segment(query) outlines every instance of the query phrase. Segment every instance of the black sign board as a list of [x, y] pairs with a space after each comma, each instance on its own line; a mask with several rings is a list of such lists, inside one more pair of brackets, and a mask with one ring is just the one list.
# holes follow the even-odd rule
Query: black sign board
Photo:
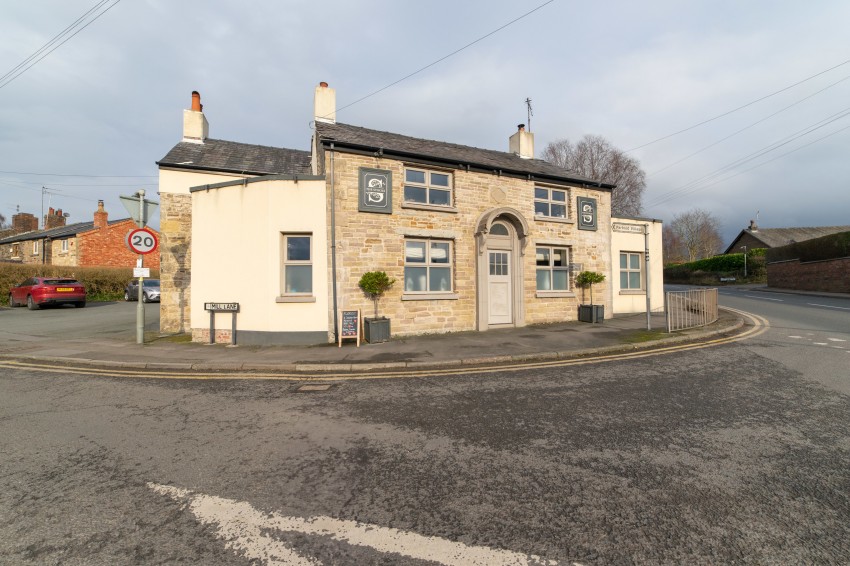
[[208, 311], [219, 312], [239, 312], [239, 303], [233, 302], [228, 303], [220, 302], [204, 302], [204, 309]]
[[357, 345], [359, 348], [360, 336], [360, 310], [347, 310], [343, 309], [340, 316], [341, 322], [341, 326], [339, 334], [339, 347], [341, 347], [343, 338], [353, 338], [357, 340]]
[[392, 172], [388, 170], [381, 170], [361, 167], [359, 170], [359, 188], [358, 195], [359, 203], [358, 210], [364, 212], [372, 212], [390, 214], [392, 213]]
[[578, 228], [582, 230], [597, 230], [597, 203], [596, 199], [585, 197], [577, 197], [578, 223]]

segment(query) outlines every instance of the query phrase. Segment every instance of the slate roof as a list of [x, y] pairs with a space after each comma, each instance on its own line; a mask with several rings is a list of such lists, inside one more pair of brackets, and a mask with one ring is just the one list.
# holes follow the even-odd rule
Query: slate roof
[[837, 233], [850, 231], [850, 226], [825, 226], [819, 227], [777, 228], [758, 228], [757, 230], [745, 229], [736, 237], [724, 253], [728, 253], [735, 248], [736, 244], [741, 237], [745, 234], [757, 239], [765, 244], [764, 248], [772, 248], [784, 246], [792, 243], [805, 241]]
[[311, 174], [311, 152], [212, 139], [207, 139], [202, 143], [179, 142], [156, 165], [189, 169], [208, 170], [241, 174], [265, 175], [272, 174]]
[[[35, 240], [47, 238], [56, 239], [61, 239], [65, 237], [73, 236], [79, 233], [88, 231], [94, 229], [94, 221], [76, 223], [47, 230], [41, 230], [25, 232], [0, 240], [0, 245], [10, 243]], [[125, 218], [109, 221], [107, 225], [111, 225], [129, 220], [131, 218]]]
[[373, 151], [383, 150], [386, 154], [439, 160], [451, 166], [469, 166], [490, 170], [501, 170], [502, 172], [551, 178], [610, 189], [616, 185], [604, 183], [581, 176], [568, 170], [539, 159], [524, 159], [512, 153], [485, 149], [451, 143], [418, 138], [344, 124], [316, 122], [316, 130], [320, 140], [326, 144], [332, 142], [342, 147], [366, 149]]

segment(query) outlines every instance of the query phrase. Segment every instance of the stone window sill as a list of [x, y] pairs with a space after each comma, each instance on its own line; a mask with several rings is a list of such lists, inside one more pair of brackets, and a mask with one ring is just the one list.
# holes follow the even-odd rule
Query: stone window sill
[[537, 298], [575, 298], [576, 296], [574, 292], [568, 291], [551, 291], [539, 290], [535, 292]]
[[443, 212], [455, 214], [459, 212], [456, 207], [448, 206], [442, 206], [411, 202], [402, 202], [401, 208], [406, 209], [423, 210], [428, 211]]
[[621, 295], [646, 295], [646, 291], [644, 290], [620, 290], [619, 293]]
[[566, 218], [550, 217], [542, 215], [535, 215], [534, 218], [535, 221], [547, 222], [551, 222], [565, 224], [575, 224], [575, 220]]
[[317, 299], [313, 296], [278, 296], [275, 300], [276, 303], [315, 303]]
[[421, 294], [403, 294], [401, 298], [404, 301], [414, 301], [437, 300], [459, 300], [459, 295], [455, 293], [423, 293]]

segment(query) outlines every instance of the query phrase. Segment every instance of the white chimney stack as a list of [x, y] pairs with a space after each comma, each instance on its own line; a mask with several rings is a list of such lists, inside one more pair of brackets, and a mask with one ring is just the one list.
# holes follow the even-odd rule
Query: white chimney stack
[[329, 87], [327, 82], [322, 82], [315, 88], [314, 103], [314, 120], [317, 122], [331, 123], [332, 124], [336, 123], [336, 111], [335, 90]]
[[518, 124], [518, 131], [509, 138], [509, 151], [524, 159], [534, 159], [534, 138], [532, 132], [525, 132], [525, 124]]
[[200, 101], [200, 94], [196, 91], [192, 91], [192, 109], [184, 110], [183, 119], [183, 141], [193, 143], [203, 143], [208, 137], [209, 124], [202, 111], [203, 107]]

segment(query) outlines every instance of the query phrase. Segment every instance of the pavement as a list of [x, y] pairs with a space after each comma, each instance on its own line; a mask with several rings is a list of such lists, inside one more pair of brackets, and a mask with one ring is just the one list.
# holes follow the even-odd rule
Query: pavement
[[466, 332], [394, 338], [384, 343], [358, 345], [352, 340], [344, 341], [341, 348], [334, 344], [314, 346], [230, 346], [226, 344], [208, 345], [183, 341], [151, 331], [146, 333], [146, 344], [140, 345], [126, 335], [88, 337], [61, 335], [16, 334], [0, 342], [0, 359], [34, 361], [63, 365], [82, 365], [155, 370], [316, 372], [415, 371], [439, 368], [529, 363], [655, 348], [709, 339], [722, 334], [732, 333], [743, 326], [744, 320], [733, 311], [721, 310], [718, 321], [708, 326], [669, 334], [665, 332], [664, 314], [658, 313], [651, 316], [651, 331], [647, 330], [646, 313], [618, 315], [599, 324], [572, 322], [538, 325], [481, 332]]

